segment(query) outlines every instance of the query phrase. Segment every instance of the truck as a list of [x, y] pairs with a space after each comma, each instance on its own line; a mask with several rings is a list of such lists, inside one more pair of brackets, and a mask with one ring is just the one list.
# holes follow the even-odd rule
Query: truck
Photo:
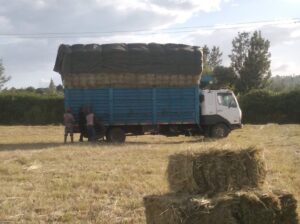
[[[217, 138], [227, 137], [232, 130], [242, 127], [242, 113], [235, 95], [231, 90], [225, 89], [199, 89], [199, 82], [192, 81], [188, 82], [186, 76], [177, 76], [177, 80], [185, 78], [184, 82], [174, 82], [174, 85], [166, 85], [171, 83], [174, 75], [164, 76], [167, 81], [162, 85], [154, 85], [153, 77], [157, 77], [161, 80], [161, 76], [152, 73], [150, 81], [142, 83], [146, 76], [143, 77], [140, 82], [131, 80], [127, 85], [113, 84], [122, 78], [128, 79], [129, 73], [120, 72], [118, 77], [110, 74], [106, 71], [104, 73], [102, 64], [96, 75], [84, 74], [87, 70], [81, 66], [80, 70], [81, 77], [77, 82], [73, 81], [80, 76], [79, 73], [75, 74], [71, 68], [67, 68], [68, 75], [62, 71], [63, 62], [62, 59], [66, 57], [66, 51], [69, 55], [71, 50], [65, 50], [66, 46], [61, 46], [56, 62], [55, 70], [62, 74], [65, 87], [64, 91], [65, 97], [65, 108], [71, 108], [78, 123], [78, 112], [84, 107], [90, 108], [94, 113], [97, 118], [96, 127], [97, 136], [113, 143], [121, 143], [125, 142], [126, 136], [133, 135], [156, 134], [163, 135], [168, 137], [181, 135], [192, 136], [198, 136], [203, 135], [208, 137]], [[86, 59], [87, 54], [83, 54], [83, 56], [76, 59], [81, 62]], [[141, 72], [135, 72], [134, 80], [139, 79]], [[105, 84], [104, 78], [110, 76], [109, 84]], [[101, 53], [101, 61], [104, 53]], [[84, 45], [84, 50], [88, 47]], [[161, 71], [159, 66], [157, 71]], [[195, 53], [191, 55], [194, 57]], [[68, 80], [69, 84], [65, 81]]]

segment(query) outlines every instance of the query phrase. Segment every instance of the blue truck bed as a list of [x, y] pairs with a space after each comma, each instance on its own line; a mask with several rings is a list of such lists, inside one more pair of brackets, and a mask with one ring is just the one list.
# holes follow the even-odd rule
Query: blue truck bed
[[196, 85], [195, 87], [183, 88], [114, 88], [92, 89], [65, 89], [65, 108], [71, 107], [77, 120], [79, 111], [81, 107], [90, 107], [97, 117], [101, 119], [105, 125], [109, 126], [120, 125], [147, 125], [170, 124], [199, 124], [199, 89]]

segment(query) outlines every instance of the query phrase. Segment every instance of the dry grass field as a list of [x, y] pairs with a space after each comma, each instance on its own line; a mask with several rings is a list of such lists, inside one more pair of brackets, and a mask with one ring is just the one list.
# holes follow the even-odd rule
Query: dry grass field
[[169, 155], [180, 151], [195, 150], [207, 150], [212, 147], [219, 148], [241, 148], [249, 146], [254, 146], [265, 149], [264, 154], [268, 168], [266, 189], [285, 189], [292, 192], [300, 201], [300, 125], [246, 125], [243, 129], [235, 131], [226, 139], [218, 140], [204, 140], [203, 138], [181, 137], [168, 138], [159, 136], [128, 137], [126, 145], [113, 145], [102, 143], [93, 145], [86, 143], [62, 144], [63, 136], [63, 128], [58, 126], [31, 127], [17, 126], [0, 126], [0, 223], [64, 223], [145, 223], [143, 196], [153, 194], [167, 193], [166, 169]]

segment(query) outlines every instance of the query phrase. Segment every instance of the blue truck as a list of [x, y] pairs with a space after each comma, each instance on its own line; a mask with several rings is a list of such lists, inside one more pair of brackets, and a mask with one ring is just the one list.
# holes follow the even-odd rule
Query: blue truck
[[[214, 137], [225, 137], [229, 134], [231, 130], [241, 127], [241, 112], [236, 98], [233, 92], [227, 89], [211, 90], [201, 90], [198, 84], [193, 81], [184, 80], [183, 83], [181, 76], [178, 76], [181, 82], [174, 85], [153, 86], [147, 85], [151, 82], [142, 85], [138, 84], [132, 86], [132, 80], [130, 86], [106, 85], [101, 81], [107, 76], [102, 76], [98, 86], [93, 85], [98, 82], [94, 77], [100, 77], [99, 73], [93, 76], [85, 74], [74, 84], [75, 77], [79, 76], [71, 71], [69, 77], [69, 84], [66, 84], [67, 76], [62, 77], [65, 85], [65, 108], [72, 108], [73, 113], [77, 122], [79, 111], [83, 108], [88, 108], [93, 111], [98, 120], [96, 128], [98, 138], [104, 138], [110, 142], [124, 142], [127, 135], [159, 134], [167, 136], [189, 135], [187, 136], [202, 135]], [[58, 58], [65, 58], [60, 52]], [[117, 79], [110, 74], [106, 74], [113, 79]], [[79, 57], [80, 62], [86, 60]], [[57, 59], [61, 67], [62, 61]], [[128, 75], [123, 72], [121, 77]], [[72, 78], [74, 86], [70, 85]], [[183, 76], [186, 80], [187, 75]], [[67, 70], [73, 70], [68, 67]], [[62, 76], [65, 74], [61, 72]]]

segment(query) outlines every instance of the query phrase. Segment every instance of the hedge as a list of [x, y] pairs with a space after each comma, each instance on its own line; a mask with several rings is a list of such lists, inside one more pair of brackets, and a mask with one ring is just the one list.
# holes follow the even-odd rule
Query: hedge
[[[63, 119], [62, 116], [64, 112], [64, 102], [62, 96], [52, 95], [43, 95], [31, 93], [0, 93], [0, 124], [5, 125], [38, 125], [61, 124]], [[261, 124], [270, 123], [296, 123], [300, 124], [300, 90], [277, 94], [266, 90], [256, 90], [239, 97], [239, 101], [243, 114], [243, 123]]]
[[57, 124], [62, 123], [63, 120], [62, 115], [64, 111], [63, 97], [55, 96], [57, 95], [49, 96], [51, 95], [46, 96], [37, 94], [23, 93], [2, 93], [0, 96], [0, 124], [11, 125], [36, 125]]
[[298, 90], [288, 92], [284, 93], [276, 93], [265, 90], [256, 90], [239, 97], [239, 101], [243, 114], [243, 123], [263, 124], [268, 123], [295, 123], [300, 124], [300, 91]]

